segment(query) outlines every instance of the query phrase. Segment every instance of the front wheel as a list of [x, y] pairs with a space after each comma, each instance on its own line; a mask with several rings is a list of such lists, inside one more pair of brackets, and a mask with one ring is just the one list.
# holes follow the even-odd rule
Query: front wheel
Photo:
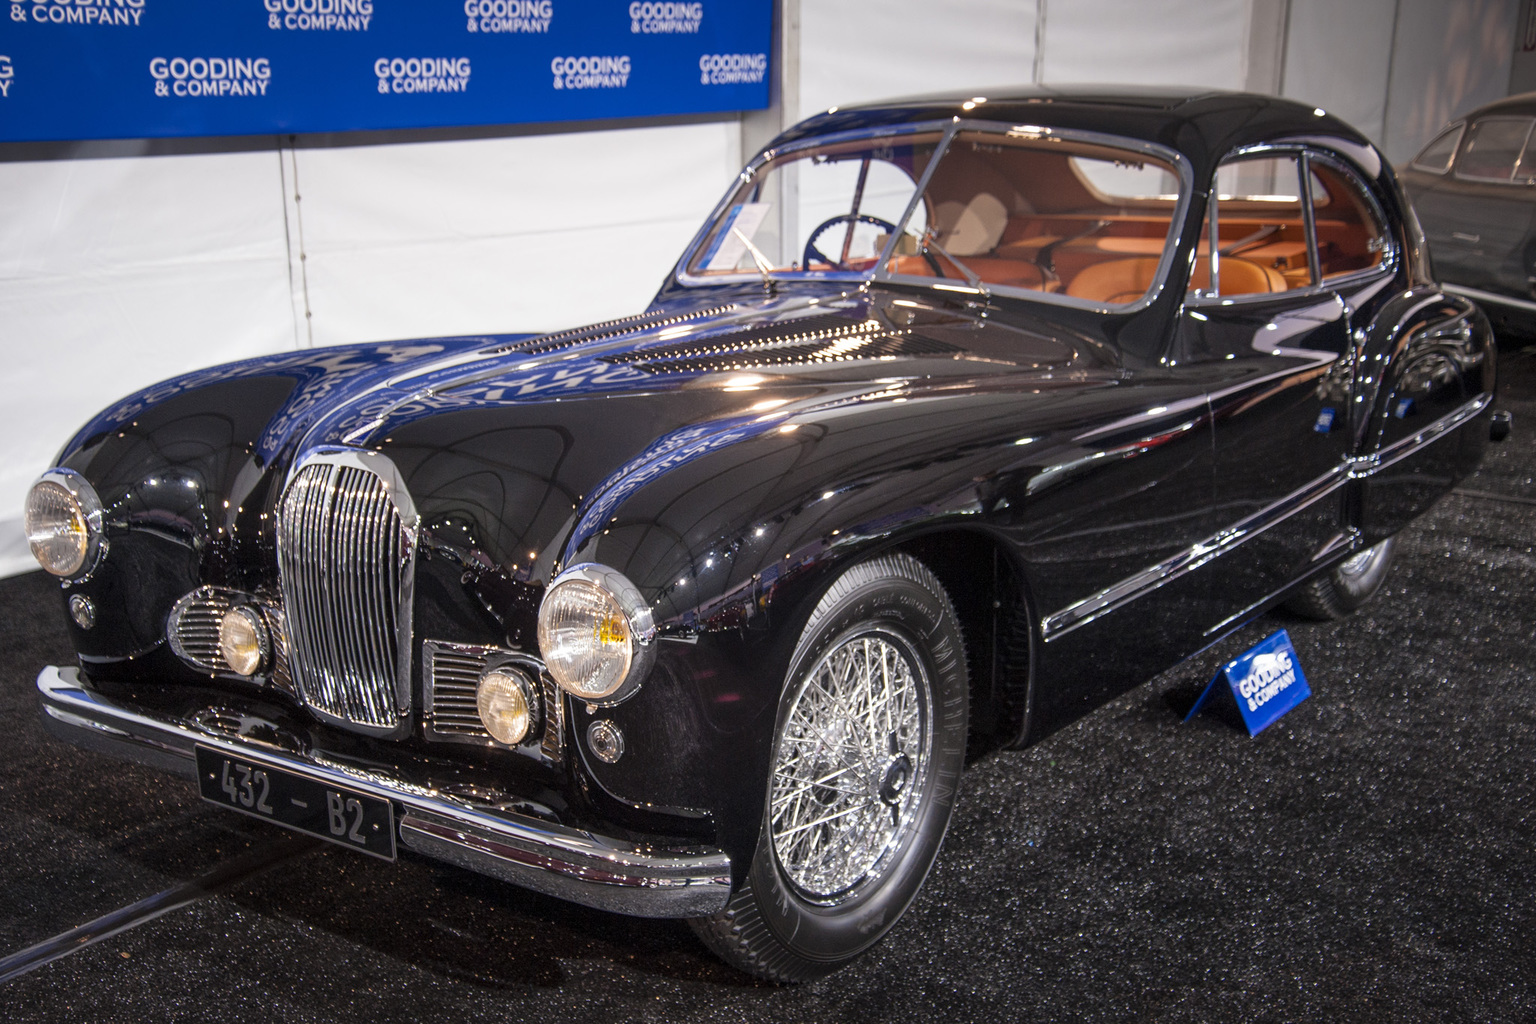
[[730, 964], [775, 981], [808, 981], [838, 968], [878, 941], [911, 903], [936, 858], [953, 809], [966, 746], [968, 685], [962, 638], [951, 603], [935, 576], [916, 559], [897, 553], [855, 565], [836, 580], [814, 609], [792, 655], [778, 714], [763, 828], [746, 881], [719, 915], [690, 922], [705, 943]]
[[1293, 593], [1286, 601], [1286, 607], [1295, 613], [1318, 620], [1341, 619], [1359, 608], [1380, 589], [1390, 568], [1395, 551], [1395, 537], [1390, 537], [1374, 546], [1351, 556], [1332, 569], [1313, 578]]

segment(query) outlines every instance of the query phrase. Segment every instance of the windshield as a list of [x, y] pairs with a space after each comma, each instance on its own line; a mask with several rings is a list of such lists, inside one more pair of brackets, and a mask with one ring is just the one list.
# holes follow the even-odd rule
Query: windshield
[[[799, 149], [762, 165], [735, 193], [688, 269], [691, 274], [704, 277], [758, 272], [760, 259], [776, 272], [795, 273], [863, 272], [872, 269], [906, 211], [921, 176], [943, 137], [939, 132], [862, 140]], [[925, 223], [921, 209], [913, 221]]]
[[947, 279], [990, 290], [1019, 289], [1113, 305], [1136, 302], [1155, 284], [1181, 199], [1180, 177], [1172, 163], [1133, 149], [1062, 138], [1041, 127], [1019, 126], [1009, 130], [961, 130], [949, 141], [915, 205], [912, 198], [943, 138], [936, 133], [865, 139], [802, 148], [763, 164], [735, 192], [686, 269], [696, 279], [756, 273], [776, 277], [883, 273], [892, 277]]

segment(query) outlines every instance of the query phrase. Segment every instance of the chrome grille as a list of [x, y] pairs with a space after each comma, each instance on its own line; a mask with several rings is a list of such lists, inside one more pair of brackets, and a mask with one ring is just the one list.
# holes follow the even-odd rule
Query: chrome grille
[[226, 673], [231, 671], [220, 652], [219, 633], [222, 618], [232, 605], [233, 593], [211, 587], [202, 587], [187, 594], [174, 605], [168, 618], [167, 633], [171, 648], [176, 655], [196, 668], [212, 673]]
[[428, 706], [425, 715], [428, 738], [472, 737], [477, 740], [490, 740], [479, 716], [476, 695], [478, 681], [486, 666], [486, 660], [492, 649], [455, 645], [451, 647], [428, 642], [423, 649], [427, 675]]
[[343, 723], [369, 731], [393, 731], [409, 709], [410, 593], [415, 531], [414, 513], [390, 461], [373, 453], [341, 452], [319, 455], [307, 461], [290, 480], [281, 504], [277, 532], [279, 565], [291, 675], [298, 692], [308, 706]]
[[167, 633], [172, 652], [193, 667], [211, 674], [244, 679], [233, 671], [222, 656], [219, 640], [220, 623], [225, 613], [235, 604], [251, 604], [261, 610], [272, 633], [272, 662], [267, 671], [267, 681], [275, 687], [291, 691], [284, 639], [283, 617], [280, 610], [261, 600], [235, 590], [206, 586], [190, 592], [177, 601], [168, 616]]
[[[477, 704], [478, 681], [493, 660], [498, 663], [510, 661], [527, 670], [539, 681], [540, 708], [537, 715], [542, 731], [537, 741], [541, 755], [551, 761], [559, 761], [563, 751], [563, 704], [555, 684], [534, 659], [498, 648], [427, 640], [422, 644], [425, 685], [424, 733], [428, 740], [495, 745], [480, 719]], [[525, 744], [535, 742], [531, 737]]]

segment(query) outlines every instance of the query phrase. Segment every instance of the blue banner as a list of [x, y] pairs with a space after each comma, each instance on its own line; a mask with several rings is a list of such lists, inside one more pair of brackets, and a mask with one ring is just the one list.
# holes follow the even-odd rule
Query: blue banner
[[7, 8], [0, 34], [0, 141], [23, 141], [299, 133], [545, 122], [762, 109], [768, 105], [772, 0], [202, 0], [0, 0]]
[[1223, 666], [1212, 679], [1185, 717], [1186, 722], [1202, 708], [1221, 680], [1225, 679], [1247, 730], [1252, 737], [1269, 726], [1310, 695], [1307, 681], [1285, 630], [1280, 630], [1255, 645], [1242, 655]]

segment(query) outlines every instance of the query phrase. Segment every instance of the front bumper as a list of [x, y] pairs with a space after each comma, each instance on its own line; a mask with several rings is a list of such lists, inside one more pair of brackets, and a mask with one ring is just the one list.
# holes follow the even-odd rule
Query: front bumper
[[85, 688], [75, 668], [48, 666], [37, 677], [45, 727], [53, 736], [87, 749], [195, 778], [194, 749], [199, 745], [235, 756], [254, 756], [325, 785], [345, 787], [389, 800], [395, 805], [398, 843], [415, 852], [529, 889], [596, 908], [645, 917], [685, 917], [710, 915], [723, 909], [730, 894], [731, 868], [727, 854], [713, 849], [667, 849], [633, 844], [494, 808], [483, 807], [401, 779], [357, 769], [311, 754], [290, 752], [216, 732], [185, 721], [133, 709]]

